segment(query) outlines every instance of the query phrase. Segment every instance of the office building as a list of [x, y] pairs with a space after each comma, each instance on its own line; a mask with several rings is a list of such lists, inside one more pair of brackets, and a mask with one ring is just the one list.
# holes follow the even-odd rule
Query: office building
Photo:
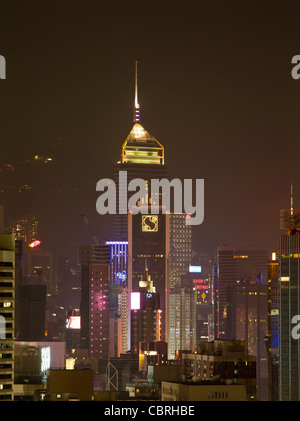
[[[151, 186], [151, 179], [159, 179], [166, 178], [167, 170], [164, 161], [164, 147], [140, 124], [140, 106], [138, 102], [137, 65], [136, 61], [135, 78], [135, 96], [134, 107], [133, 126], [129, 134], [122, 145], [120, 160], [114, 166], [114, 179], [117, 190], [117, 202], [116, 200], [117, 209], [119, 209], [120, 202], [127, 204], [127, 186], [119, 186], [119, 175], [120, 171], [127, 171], [127, 183], [129, 183], [134, 179], [138, 178], [146, 181], [148, 189], [146, 195], [142, 200], [141, 205], [153, 204], [160, 205], [160, 197], [155, 197], [151, 198], [150, 190]], [[128, 241], [128, 231], [127, 208], [123, 213], [117, 212], [114, 221], [114, 232], [115, 240], [120, 241]]]
[[136, 291], [131, 293], [131, 350], [138, 353], [141, 342], [157, 342], [161, 341], [161, 319], [160, 298], [159, 294], [156, 291], [146, 266], [143, 276], [140, 277], [139, 286]]
[[169, 347], [168, 359], [176, 359], [179, 350], [186, 350], [193, 351], [196, 347], [196, 305], [197, 307], [196, 298], [196, 291], [192, 285], [183, 285], [173, 288], [169, 293], [169, 324], [170, 328], [169, 333]]
[[110, 282], [110, 246], [80, 246], [80, 258], [82, 275], [80, 312], [81, 318], [81, 338], [82, 348], [89, 349], [89, 357], [102, 358], [109, 356], [110, 320], [109, 286]]
[[41, 341], [45, 340], [46, 328], [46, 285], [22, 285], [20, 288], [20, 293], [21, 297], [19, 302], [20, 308], [20, 316], [19, 329], [16, 336], [18, 340], [29, 341]]
[[230, 339], [227, 335], [227, 326], [226, 326], [228, 306], [227, 291], [229, 285], [235, 285], [237, 281], [245, 278], [260, 279], [260, 284], [267, 285], [268, 276], [267, 272], [268, 252], [260, 248], [253, 246], [222, 246], [218, 248], [217, 265], [217, 273], [214, 279], [213, 291], [214, 295], [214, 311], [215, 339]]
[[268, 330], [266, 338], [266, 343], [268, 355], [268, 401], [278, 401], [279, 397], [279, 386], [278, 382], [279, 370], [279, 274], [278, 252], [273, 252], [271, 260], [268, 263]]
[[194, 353], [182, 353], [182, 379], [186, 382], [198, 383], [200, 381], [207, 381], [207, 385], [216, 380], [222, 383], [234, 385], [242, 385], [246, 386], [246, 390], [247, 400], [256, 400], [256, 357], [248, 355], [248, 346], [246, 341], [238, 340], [229, 341], [225, 340], [217, 340], [207, 343], [200, 343], [198, 347], [198, 352]]
[[33, 242], [38, 240], [39, 230], [39, 223], [37, 215], [32, 214], [24, 217], [16, 219], [11, 225], [10, 228], [11, 233], [15, 236], [16, 240], [23, 240], [25, 245], [31, 245]]
[[235, 284], [228, 285], [227, 298], [228, 302], [227, 315], [227, 337], [232, 340], [245, 340], [248, 345], [248, 351], [249, 355], [256, 356], [257, 362], [256, 366], [257, 370], [257, 400], [268, 400], [268, 364], [266, 342], [265, 342], [268, 329], [267, 324], [268, 319], [267, 314], [268, 303], [267, 284], [261, 284], [260, 279], [246, 279], [241, 280]]
[[297, 327], [299, 323], [300, 305], [299, 295], [300, 287], [300, 211], [293, 209], [293, 203], [291, 199], [291, 210], [282, 210], [280, 214], [280, 226], [284, 233], [279, 239], [278, 259], [279, 267], [279, 401], [300, 401], [300, 344]]
[[65, 368], [66, 343], [62, 341], [15, 341], [14, 346], [15, 359], [14, 390], [15, 400], [19, 401], [24, 400], [28, 401], [37, 400], [39, 395], [46, 396], [46, 386], [48, 370], [52, 368], [61, 370]]
[[206, 401], [210, 402], [227, 401], [245, 401], [249, 400], [247, 393], [247, 388], [245, 384], [240, 385], [226, 384], [225, 382], [215, 381], [201, 381], [195, 384], [188, 382], [172, 382], [162, 381], [161, 390], [161, 400], [164, 401]]
[[196, 299], [196, 342], [206, 342], [213, 339], [210, 334], [210, 328], [211, 322], [210, 321], [213, 315], [212, 298], [212, 284], [209, 277], [207, 277], [205, 272], [203, 272], [203, 266], [195, 265], [189, 265], [189, 273], [182, 276], [182, 285], [189, 285], [195, 291]]
[[169, 242], [168, 219], [168, 215], [161, 214], [153, 215], [149, 215], [139, 214], [135, 215], [128, 213], [128, 253], [129, 257], [128, 274], [128, 288], [131, 293], [139, 291], [139, 284], [140, 278], [145, 269], [145, 260], [147, 260], [147, 266], [151, 275], [151, 279], [156, 292], [160, 296], [161, 322], [161, 339], [165, 341], [166, 330], [165, 326], [166, 292], [167, 286], [166, 286], [168, 263], [167, 259]]
[[[127, 305], [127, 318], [123, 315], [123, 320], [127, 322], [128, 329], [126, 333], [123, 325], [122, 330], [125, 334], [122, 348], [131, 347], [131, 292], [138, 292], [139, 278], [144, 272], [146, 258], [152, 281], [156, 291], [160, 296], [162, 315], [162, 338], [165, 338], [165, 299], [166, 281], [168, 236], [167, 215], [162, 213], [161, 202], [162, 192], [151, 197], [151, 180], [166, 178], [167, 172], [164, 160], [164, 148], [158, 140], [141, 125], [140, 108], [138, 101], [137, 66], [136, 62], [135, 81], [135, 94], [133, 124], [129, 134], [122, 145], [120, 159], [114, 166], [114, 179], [117, 193], [116, 198], [117, 213], [114, 218], [114, 241], [128, 241], [128, 296], [125, 291], [121, 292], [120, 300]], [[136, 206], [143, 207], [143, 214], [133, 214], [131, 209], [128, 213], [127, 202], [133, 193], [127, 191], [128, 184], [135, 179], [143, 179], [146, 183], [146, 194], [136, 202]], [[120, 172], [126, 172], [127, 183], [124, 187], [120, 182]], [[149, 205], [156, 207], [156, 214], [151, 214]], [[121, 212], [120, 207], [126, 207]]]
[[128, 314], [128, 306], [129, 300], [128, 293], [128, 241], [106, 241], [106, 245], [110, 247], [111, 252], [110, 265], [111, 269], [110, 276], [110, 288], [117, 296], [118, 303], [116, 307], [117, 319], [115, 333], [117, 337], [115, 341], [115, 345], [117, 348], [115, 356], [119, 356], [120, 354], [125, 353], [131, 349], [131, 345], [129, 335], [130, 330], [128, 325], [129, 321]]
[[[0, 401], [10, 401], [14, 400], [13, 386], [14, 378], [14, 323], [15, 301], [15, 239], [13, 234], [4, 234], [0, 231], [0, 353], [1, 357], [0, 361]], [[0, 228], [3, 227], [2, 221], [0, 221]]]
[[94, 395], [93, 384], [93, 370], [89, 369], [79, 370], [58, 370], [50, 369], [47, 380], [46, 399], [44, 400], [57, 401], [92, 401]]

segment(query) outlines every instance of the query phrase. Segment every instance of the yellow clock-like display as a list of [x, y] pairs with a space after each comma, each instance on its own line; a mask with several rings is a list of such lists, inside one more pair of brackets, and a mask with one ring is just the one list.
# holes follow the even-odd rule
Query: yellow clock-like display
[[145, 232], [157, 232], [158, 230], [158, 215], [142, 215], [142, 231]]

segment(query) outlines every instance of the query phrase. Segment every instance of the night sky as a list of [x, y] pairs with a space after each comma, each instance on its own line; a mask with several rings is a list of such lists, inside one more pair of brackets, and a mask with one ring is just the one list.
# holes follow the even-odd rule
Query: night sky
[[[41, 239], [44, 249], [61, 252], [92, 241], [80, 215], [85, 213], [102, 241], [112, 236], [112, 217], [98, 215], [95, 206], [98, 195], [94, 187], [100, 178], [113, 178], [113, 163], [120, 159], [121, 145], [132, 128], [135, 59], [139, 61], [139, 100], [141, 108], [141, 124], [164, 145], [169, 178], [203, 178], [205, 182], [205, 222], [194, 229], [194, 246], [215, 253], [218, 246], [225, 244], [250, 244], [273, 250], [278, 242], [280, 208], [290, 208], [290, 183], [294, 182], [294, 208], [300, 208], [299, 141], [299, 115], [300, 81], [291, 77], [292, 57], [300, 53], [300, 7], [297, 2], [243, 1], [131, 1], [26, 1], [0, 0], [0, 54], [6, 57], [8, 79], [0, 81], [0, 166], [0, 187], [6, 191], [0, 194], [0, 202], [5, 208], [5, 222], [33, 211], [39, 214]], [[44, 167], [25, 162], [36, 155], [51, 156], [54, 162]], [[27, 184], [32, 187], [32, 191], [19, 193], [8, 191], [8, 186]], [[12, 164], [16, 171], [7, 171], [5, 164]]]

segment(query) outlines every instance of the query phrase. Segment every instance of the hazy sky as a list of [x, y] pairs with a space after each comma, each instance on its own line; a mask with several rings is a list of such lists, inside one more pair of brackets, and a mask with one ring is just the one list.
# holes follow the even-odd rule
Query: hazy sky
[[[110, 238], [109, 219], [96, 214], [96, 182], [103, 177], [113, 178], [113, 163], [119, 159], [121, 146], [132, 127], [134, 92], [134, 62], [139, 60], [139, 97], [142, 125], [164, 145], [169, 178], [205, 178], [205, 221], [193, 231], [195, 246], [213, 251], [221, 244], [254, 244], [271, 250], [276, 246], [279, 233], [279, 210], [290, 206], [290, 183], [294, 182], [294, 205], [300, 209], [299, 142], [299, 115], [300, 81], [291, 78], [292, 56], [300, 54], [299, 31], [300, 6], [297, 2], [237, 1], [129, 1], [15, 1], [2, 0], [0, 4], [0, 54], [5, 56], [7, 64], [7, 80], [0, 80], [0, 114], [1, 164], [19, 162], [40, 153], [54, 157], [52, 170], [26, 169], [16, 175], [22, 182], [28, 179], [34, 188], [33, 192], [21, 196], [2, 194], [0, 200], [5, 207], [6, 220], [30, 210], [40, 212], [42, 239], [46, 248], [54, 249], [57, 244], [87, 244], [91, 239], [80, 217], [81, 212], [86, 214], [100, 238]], [[49, 187], [62, 186], [62, 193], [48, 193]]]

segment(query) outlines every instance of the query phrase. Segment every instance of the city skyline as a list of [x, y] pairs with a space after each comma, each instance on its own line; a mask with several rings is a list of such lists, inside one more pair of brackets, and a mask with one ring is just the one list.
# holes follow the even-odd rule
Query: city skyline
[[83, 400], [116, 401], [275, 401], [300, 399], [300, 351], [298, 326], [300, 303], [300, 188], [298, 169], [298, 107], [300, 54], [297, 38], [300, 6], [252, 1], [242, 5], [235, 0], [205, 4], [193, 1], [183, 4], [129, 1], [112, 4], [89, 0], [83, 5], [76, 0], [65, 3], [31, 0], [0, 3], [0, 269], [0, 358], [0, 400], [33, 401]]

